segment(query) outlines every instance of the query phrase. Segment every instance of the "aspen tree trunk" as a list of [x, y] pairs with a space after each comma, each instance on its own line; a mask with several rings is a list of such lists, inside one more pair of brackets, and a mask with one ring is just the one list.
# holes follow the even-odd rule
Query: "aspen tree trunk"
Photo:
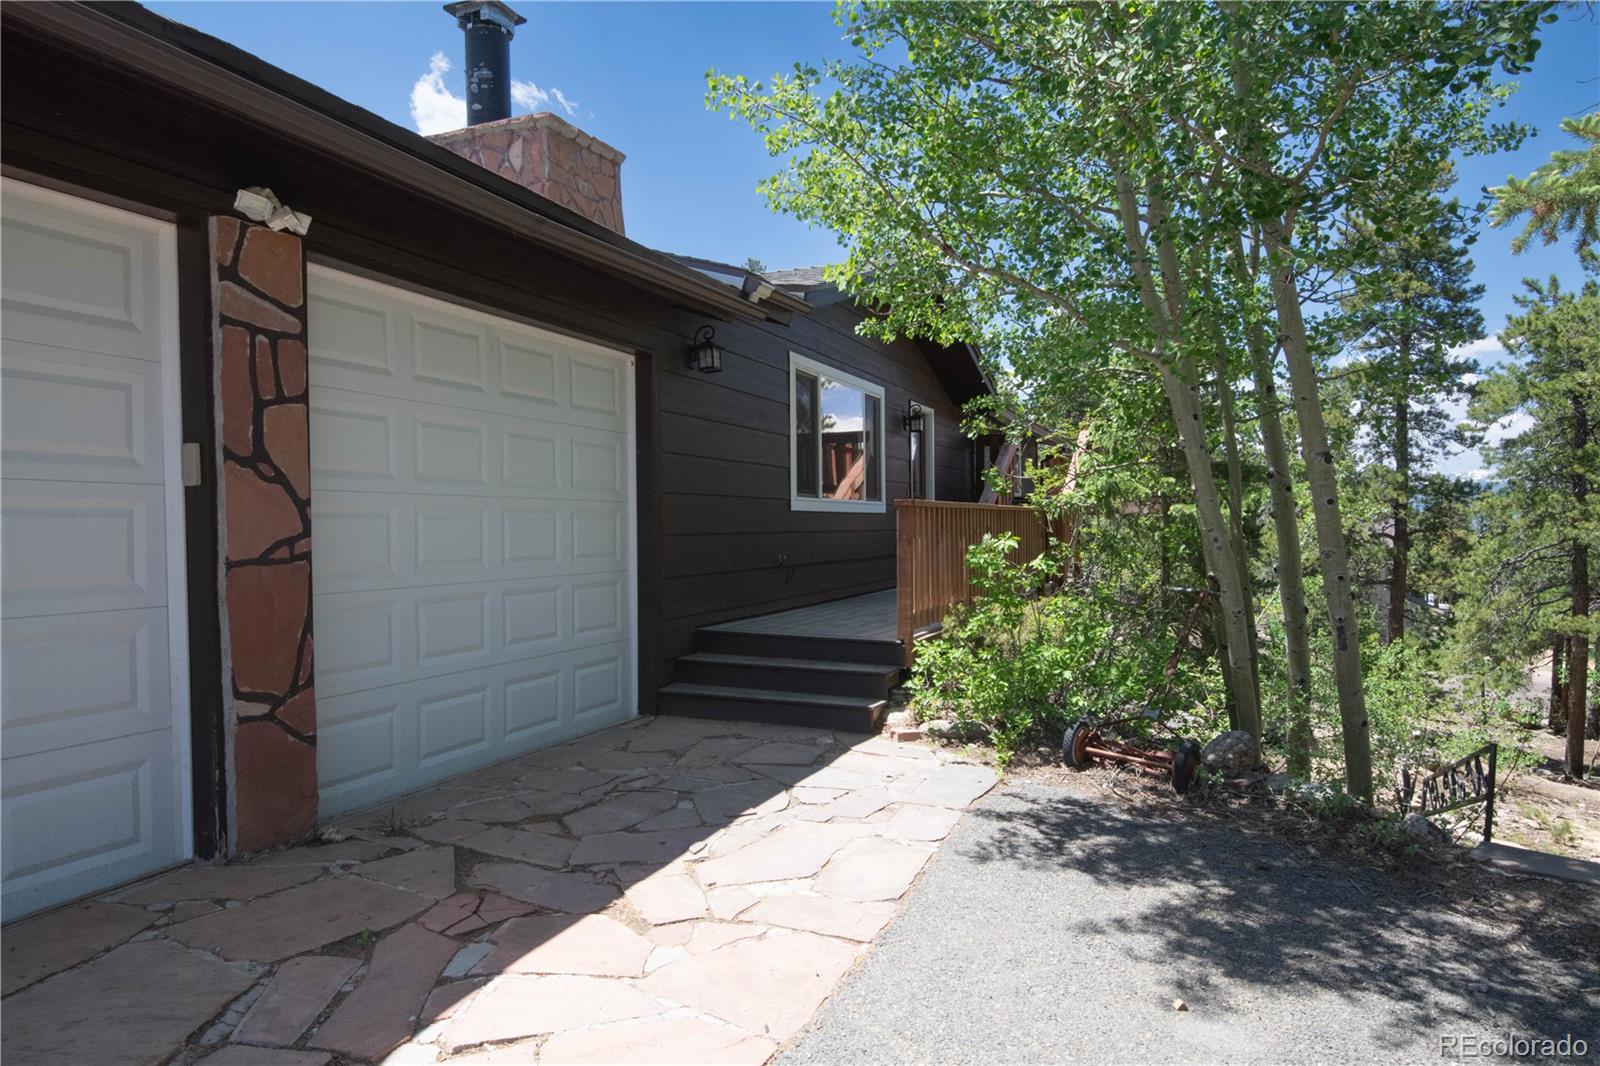
[[1348, 553], [1339, 504], [1334, 462], [1320, 403], [1320, 392], [1309, 347], [1292, 260], [1286, 245], [1287, 224], [1276, 217], [1267, 221], [1264, 231], [1272, 287], [1301, 440], [1302, 457], [1306, 467], [1330, 621], [1334, 669], [1343, 736], [1347, 791], [1369, 803], [1373, 788], [1369, 723], [1365, 707], [1359, 637], [1348, 567]]
[[[1266, 465], [1270, 508], [1277, 543], [1279, 596], [1284, 623], [1287, 678], [1286, 740], [1288, 772], [1297, 777], [1309, 777], [1313, 736], [1310, 704], [1311, 660], [1299, 521], [1286, 435], [1280, 415], [1280, 403], [1273, 366], [1273, 352], [1261, 321], [1246, 315], [1246, 340], [1258, 408], [1258, 422]], [[1241, 241], [1229, 249], [1235, 276], [1241, 286], [1253, 289], [1257, 275], [1259, 244], [1254, 244], [1247, 260]]]
[[1410, 426], [1409, 417], [1409, 354], [1411, 339], [1408, 335], [1401, 343], [1401, 394], [1395, 398], [1393, 414], [1395, 421], [1395, 484], [1391, 507], [1393, 529], [1387, 634], [1387, 641], [1403, 639], [1408, 588], [1408, 570], [1410, 539], [1409, 523], [1411, 488]]
[[[1244, 590], [1249, 611], [1248, 628], [1252, 641], [1251, 650], [1252, 675], [1256, 704], [1261, 705], [1259, 635], [1249, 565], [1249, 554], [1243, 527], [1243, 473], [1238, 442], [1237, 421], [1233, 384], [1227, 369], [1227, 351], [1220, 323], [1212, 316], [1210, 323], [1213, 349], [1213, 368], [1222, 430], [1228, 482], [1228, 512], [1231, 541], [1240, 584]], [[1209, 257], [1202, 257], [1200, 282], [1208, 298], [1215, 296], [1212, 278], [1204, 265]]]
[[1310, 776], [1312, 734], [1310, 700], [1311, 668], [1308, 617], [1305, 601], [1299, 524], [1286, 439], [1278, 408], [1278, 399], [1267, 339], [1259, 321], [1247, 325], [1247, 338], [1259, 411], [1259, 423], [1267, 469], [1270, 505], [1278, 548], [1278, 581], [1285, 636], [1287, 677], [1287, 771], [1294, 777]]
[[1132, 183], [1120, 175], [1117, 181], [1119, 213], [1143, 303], [1150, 317], [1158, 346], [1155, 363], [1176, 424], [1194, 493], [1201, 542], [1207, 566], [1217, 583], [1227, 645], [1219, 650], [1225, 680], [1237, 707], [1238, 726], [1260, 739], [1260, 712], [1255, 696], [1245, 589], [1241, 588], [1206, 440], [1204, 420], [1198, 400], [1198, 379], [1192, 359], [1176, 350], [1174, 323], [1168, 307], [1157, 293], [1145, 242], [1139, 227], [1140, 218], [1137, 198]]

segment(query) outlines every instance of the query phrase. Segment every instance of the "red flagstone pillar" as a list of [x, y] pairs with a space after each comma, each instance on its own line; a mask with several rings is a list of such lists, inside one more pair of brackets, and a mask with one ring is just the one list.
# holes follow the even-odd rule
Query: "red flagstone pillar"
[[223, 648], [228, 680], [229, 784], [233, 851], [251, 853], [298, 837], [313, 828], [317, 816], [316, 723], [313, 677], [305, 275], [301, 238], [220, 215], [211, 219], [213, 324], [222, 478], [219, 506], [223, 565]]

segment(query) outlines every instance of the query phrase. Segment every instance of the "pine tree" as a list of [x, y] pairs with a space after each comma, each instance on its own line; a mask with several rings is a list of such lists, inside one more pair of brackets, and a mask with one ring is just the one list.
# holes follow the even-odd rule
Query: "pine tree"
[[[1473, 265], [1466, 246], [1468, 231], [1458, 201], [1441, 202], [1430, 193], [1400, 195], [1414, 203], [1394, 205], [1406, 216], [1426, 220], [1400, 233], [1379, 234], [1371, 221], [1358, 219], [1345, 246], [1360, 261], [1336, 326], [1356, 358], [1346, 371], [1356, 419], [1362, 430], [1353, 440], [1359, 455], [1377, 467], [1388, 514], [1389, 596], [1386, 640], [1404, 637], [1414, 518], [1428, 509], [1425, 489], [1440, 482], [1428, 476], [1439, 458], [1472, 441], [1458, 424], [1451, 405], [1467, 399], [1478, 367], [1473, 359], [1453, 354], [1455, 348], [1482, 335], [1484, 322], [1476, 304], [1485, 289], [1471, 281]], [[1439, 185], [1447, 185], [1452, 176], [1447, 171]]]
[[1526, 216], [1524, 228], [1512, 242], [1513, 253], [1520, 253], [1532, 237], [1539, 236], [1546, 245], [1554, 243], [1563, 233], [1574, 233], [1578, 256], [1588, 270], [1600, 270], [1600, 256], [1593, 247], [1600, 242], [1600, 113], [1564, 120], [1561, 129], [1585, 142], [1584, 148], [1555, 151], [1549, 162], [1524, 179], [1508, 176], [1507, 185], [1490, 190], [1498, 200], [1491, 214], [1492, 225], [1502, 226]]
[[[1591, 280], [1580, 293], [1563, 292], [1556, 278], [1546, 283], [1527, 282], [1529, 293], [1516, 301], [1523, 312], [1510, 318], [1501, 337], [1516, 360], [1486, 379], [1472, 411], [1484, 426], [1499, 423], [1509, 434], [1502, 443], [1484, 449], [1500, 482], [1493, 503], [1516, 514], [1494, 566], [1503, 574], [1536, 567], [1544, 576], [1540, 592], [1552, 596], [1553, 624], [1567, 639], [1567, 774], [1581, 778], [1588, 689], [1587, 668], [1593, 628], [1589, 559], [1600, 547], [1600, 493], [1590, 492], [1600, 477], [1600, 436], [1594, 429], [1600, 387], [1600, 286]], [[1558, 610], [1563, 600], [1569, 611]]]

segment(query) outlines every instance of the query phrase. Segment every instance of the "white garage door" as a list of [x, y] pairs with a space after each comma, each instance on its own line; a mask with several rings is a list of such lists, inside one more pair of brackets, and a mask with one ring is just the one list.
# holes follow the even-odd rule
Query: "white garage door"
[[5, 920], [181, 862], [191, 850], [187, 794], [187, 659], [179, 447], [174, 238], [169, 225], [9, 181], [3, 193], [3, 317], [0, 321], [0, 391], [3, 395], [0, 612], [3, 616], [3, 699], [0, 704], [0, 747], [3, 751], [3, 907]]
[[636, 713], [632, 357], [314, 265], [309, 272], [309, 317], [314, 613], [321, 811], [326, 815], [370, 804], [468, 770], [618, 722]]

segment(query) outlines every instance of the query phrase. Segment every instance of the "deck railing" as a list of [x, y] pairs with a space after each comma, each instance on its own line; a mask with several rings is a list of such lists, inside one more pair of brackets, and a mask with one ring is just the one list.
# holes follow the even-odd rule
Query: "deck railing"
[[1016, 558], [1024, 561], [1033, 559], [1047, 547], [1046, 531], [1035, 509], [1021, 506], [902, 499], [896, 503], [897, 551], [897, 627], [908, 667], [912, 662], [915, 634], [939, 624], [952, 606], [971, 600], [975, 594], [965, 562], [968, 548], [981, 542], [985, 534], [1015, 533], [1019, 541]]

